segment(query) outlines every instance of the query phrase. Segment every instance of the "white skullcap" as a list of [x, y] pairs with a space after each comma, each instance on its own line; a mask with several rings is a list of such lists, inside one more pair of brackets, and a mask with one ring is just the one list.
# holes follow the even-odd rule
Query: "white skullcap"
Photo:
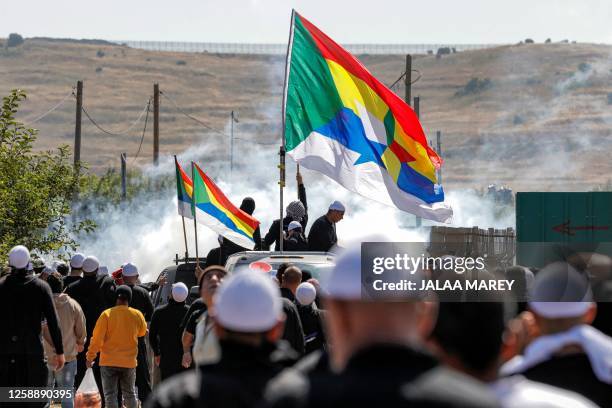
[[18, 269], [23, 269], [27, 267], [30, 260], [30, 255], [29, 251], [24, 245], [19, 245], [12, 248], [9, 253], [9, 266]]
[[99, 260], [94, 256], [87, 256], [84, 260], [82, 266], [83, 272], [88, 273], [96, 272], [98, 270], [99, 266]]
[[108, 267], [106, 266], [99, 266], [97, 275], [98, 274], [100, 276], [104, 275], [108, 275], [109, 274]]
[[184, 283], [180, 282], [179, 282], [172, 285], [172, 292], [171, 290], [172, 298], [177, 302], [184, 302], [188, 296], [189, 292], [188, 288], [187, 287]]
[[339, 201], [335, 201], [329, 205], [329, 210], [334, 210], [342, 212], [345, 212], [345, 206]]
[[348, 249], [336, 258], [336, 263], [327, 281], [324, 285], [325, 292], [325, 296], [336, 299], [353, 300], [362, 300], [361, 271], [361, 247], [357, 245]]
[[48, 266], [45, 266], [42, 271], [43, 274], [45, 274], [49, 275], [57, 271], [53, 268]]
[[282, 303], [279, 289], [266, 274], [244, 271], [225, 279], [217, 291], [215, 302], [215, 317], [218, 324], [227, 329], [247, 333], [262, 332], [270, 329], [280, 321], [282, 313]]
[[537, 314], [545, 318], [567, 318], [578, 317], [586, 313], [592, 305], [592, 293], [588, 282], [585, 276], [580, 273], [570, 265], [564, 262], [555, 262], [547, 266], [538, 272], [535, 278], [530, 298], [529, 307]]
[[129, 277], [134, 276], [138, 276], [138, 268], [133, 264], [129, 262], [124, 264], [122, 268], [122, 272], [123, 276], [127, 276]]
[[83, 267], [83, 263], [85, 259], [84, 255], [80, 253], [75, 253], [71, 258], [70, 263], [70, 267], [76, 269], [80, 269]]
[[316, 289], [311, 283], [305, 282], [300, 284], [297, 288], [296, 293], [296, 298], [300, 304], [306, 306], [312, 304], [316, 297]]
[[300, 228], [301, 230], [302, 226], [298, 221], [291, 221], [288, 226], [288, 231], [289, 231]]

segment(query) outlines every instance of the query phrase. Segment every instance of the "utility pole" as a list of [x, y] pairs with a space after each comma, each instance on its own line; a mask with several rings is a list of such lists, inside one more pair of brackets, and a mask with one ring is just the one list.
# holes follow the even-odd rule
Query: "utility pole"
[[76, 106], [75, 131], [74, 154], [74, 164], [75, 170], [79, 165], [80, 161], [81, 143], [81, 123], [82, 113], [83, 91], [83, 80], [77, 81]]
[[[420, 119], [420, 98], [419, 96], [415, 96], [414, 99], [414, 111], [418, 119], [419, 117]], [[422, 221], [421, 217], [417, 216], [416, 219], [416, 227], [421, 227], [422, 225]]]
[[238, 121], [235, 117], [234, 111], [232, 109], [231, 113], [230, 128], [230, 176], [233, 172], [233, 164], [234, 138], [234, 122], [238, 122]]
[[157, 166], [159, 162], [159, 93], [159, 84], [154, 82], [154, 143], [154, 148], [153, 157], [154, 165]]
[[121, 187], [122, 195], [121, 193], [122, 200], [126, 200], [127, 196], [127, 172], [126, 167], [127, 161], [127, 157], [126, 153], [121, 153]]
[[411, 105], [411, 85], [412, 81], [411, 77], [412, 69], [412, 58], [411, 54], [407, 54], [406, 57], [406, 62], [405, 85], [405, 101], [410, 107]]

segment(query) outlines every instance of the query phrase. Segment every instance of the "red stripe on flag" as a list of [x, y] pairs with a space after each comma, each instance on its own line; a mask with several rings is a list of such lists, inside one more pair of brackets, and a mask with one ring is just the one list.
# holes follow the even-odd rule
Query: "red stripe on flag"
[[411, 108], [399, 97], [378, 80], [351, 54], [345, 50], [324, 33], [302, 16], [296, 13], [304, 27], [308, 30], [316, 45], [324, 58], [335, 62], [339, 64], [352, 74], [366, 83], [387, 105], [407, 136], [411, 138], [423, 146], [426, 150], [428, 155], [435, 167], [439, 167], [442, 163], [442, 161], [435, 151], [428, 146], [427, 140], [418, 118]]

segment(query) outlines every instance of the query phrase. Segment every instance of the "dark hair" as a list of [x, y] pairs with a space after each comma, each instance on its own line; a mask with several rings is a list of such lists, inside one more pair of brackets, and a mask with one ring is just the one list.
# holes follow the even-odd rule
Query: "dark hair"
[[302, 270], [302, 282], [306, 282], [310, 279], [312, 278], [312, 273], [308, 270]]
[[63, 276], [64, 276], [68, 275], [69, 271], [70, 271], [68, 265], [64, 263], [59, 263], [56, 268], [58, 273], [59, 273]]
[[63, 278], [61, 274], [57, 272], [56, 272], [49, 274], [46, 280], [51, 289], [52, 293], [60, 293], [62, 292], [64, 287]]
[[201, 291], [202, 283], [203, 281], [205, 276], [212, 271], [220, 271], [224, 273], [224, 276], [228, 274], [228, 272], [225, 268], [224, 266], [216, 265], [210, 265], [204, 269], [198, 280], [199, 291], [200, 289]]
[[[488, 369], [496, 362], [502, 348], [502, 338], [505, 327], [505, 316], [504, 303], [500, 301], [487, 301], [481, 298], [479, 301], [469, 302], [440, 302], [437, 322], [431, 336], [445, 352], [459, 358], [463, 365], [470, 369], [479, 371]], [[484, 292], [481, 296], [487, 296]]]

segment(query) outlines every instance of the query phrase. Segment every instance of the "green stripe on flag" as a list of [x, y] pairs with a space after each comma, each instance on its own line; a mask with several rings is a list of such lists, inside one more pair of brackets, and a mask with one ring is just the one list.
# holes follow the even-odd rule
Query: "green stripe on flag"
[[302, 142], [314, 130], [330, 122], [343, 107], [342, 102], [334, 83], [328, 64], [319, 51], [308, 30], [302, 24], [298, 15], [294, 23], [294, 36], [292, 45], [289, 80], [287, 86], [285, 137], [286, 141], [286, 150], [290, 151]]

